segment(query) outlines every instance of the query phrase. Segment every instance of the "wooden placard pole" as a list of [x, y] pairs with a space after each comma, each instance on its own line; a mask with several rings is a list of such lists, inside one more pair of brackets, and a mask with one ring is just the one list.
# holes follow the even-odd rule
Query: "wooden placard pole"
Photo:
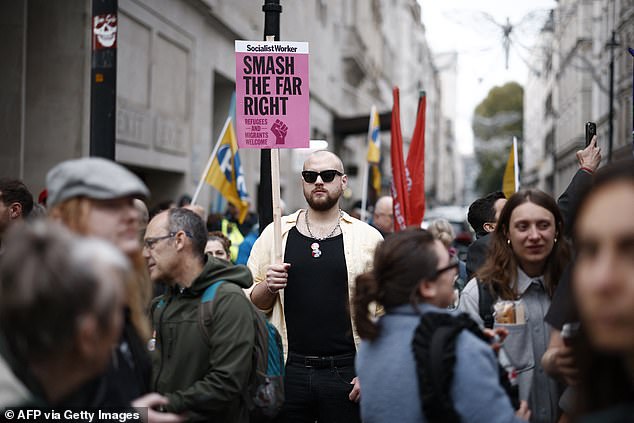
[[275, 263], [279, 264], [283, 262], [282, 251], [281, 226], [280, 190], [279, 161], [279, 149], [275, 148], [271, 150], [271, 172], [272, 194], [273, 217], [274, 231], [274, 253]]
[[[279, 149], [274, 147], [271, 151], [271, 174], [272, 196], [272, 200], [274, 232], [274, 243], [273, 247], [275, 264], [279, 264], [283, 262], [282, 251], [281, 226], [280, 190], [279, 154]], [[275, 36], [267, 35], [266, 37], [266, 41], [275, 41]]]

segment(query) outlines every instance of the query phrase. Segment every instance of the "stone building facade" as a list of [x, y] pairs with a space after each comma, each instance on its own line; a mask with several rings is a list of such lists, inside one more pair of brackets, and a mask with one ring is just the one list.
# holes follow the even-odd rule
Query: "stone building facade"
[[[614, 48], [614, 82], [612, 160], [632, 156], [632, 58], [626, 48], [634, 46], [634, 0], [561, 0], [553, 12], [553, 19], [547, 24], [535, 49], [531, 61], [540, 72], [529, 74], [525, 95], [524, 141], [526, 153], [523, 160], [524, 170], [523, 185], [536, 186], [552, 193], [557, 196], [561, 194], [578, 168], [575, 152], [583, 147], [585, 122], [592, 121], [596, 123], [598, 138], [604, 160], [607, 161], [609, 146], [609, 86], [612, 30], [618, 44]], [[543, 72], [551, 63], [553, 71]]]
[[[151, 204], [193, 192], [227, 115], [235, 81], [234, 39], [257, 40], [263, 39], [263, 1], [241, 0], [119, 0], [116, 141], [116, 160], [133, 170], [148, 184], [152, 192]], [[341, 137], [334, 131], [334, 120], [367, 115], [374, 103], [382, 113], [392, 110], [391, 86], [400, 85], [403, 134], [407, 144], [413, 131], [419, 89], [428, 92], [427, 126], [426, 185], [432, 203], [456, 197], [450, 190], [457, 185], [446, 181], [456, 176], [438, 161], [442, 151], [455, 150], [443, 115], [441, 83], [420, 17], [420, 7], [415, 0], [309, 0], [282, 1], [281, 40], [310, 42], [310, 114], [311, 138], [328, 140], [330, 149], [341, 155], [351, 178], [346, 205], [361, 197], [361, 178], [367, 139], [365, 134]], [[17, 2], [1, 2], [0, 11], [7, 40], [0, 48], [5, 65], [0, 68], [1, 125], [0, 174], [21, 177], [35, 194], [43, 188], [46, 171], [59, 161], [89, 155], [91, 42], [91, 1], [70, 0], [28, 0]], [[289, 211], [303, 204], [299, 173], [306, 151], [295, 150], [281, 153], [281, 187]], [[255, 207], [259, 177], [259, 151], [240, 150], [247, 186]], [[389, 183], [389, 132], [383, 132], [383, 169], [385, 194]], [[200, 204], [208, 206], [218, 198], [212, 187], [203, 187]]]

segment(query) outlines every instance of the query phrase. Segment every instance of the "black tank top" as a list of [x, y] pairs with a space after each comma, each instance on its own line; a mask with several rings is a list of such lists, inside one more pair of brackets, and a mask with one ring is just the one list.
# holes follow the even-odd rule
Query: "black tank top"
[[289, 233], [286, 245], [284, 261], [291, 264], [288, 274], [288, 283], [284, 292], [284, 307], [289, 347], [289, 351], [304, 355], [330, 356], [356, 352], [351, 328], [347, 270], [342, 235], [318, 241], [302, 234], [294, 226]]

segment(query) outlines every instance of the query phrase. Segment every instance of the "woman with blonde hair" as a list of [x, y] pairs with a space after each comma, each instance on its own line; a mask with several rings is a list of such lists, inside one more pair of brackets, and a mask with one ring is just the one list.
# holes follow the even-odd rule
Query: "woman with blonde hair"
[[437, 239], [441, 241], [445, 248], [450, 249], [455, 238], [455, 233], [449, 221], [443, 218], [439, 218], [432, 221], [428, 227], [428, 231]]
[[[450, 222], [447, 219], [439, 218], [432, 221], [427, 230], [438, 240], [444, 245], [452, 257], [457, 257], [457, 252], [453, 246], [453, 242], [455, 238], [455, 232]], [[467, 281], [467, 276], [466, 263], [458, 258], [458, 274], [454, 284], [457, 291], [462, 291]]]

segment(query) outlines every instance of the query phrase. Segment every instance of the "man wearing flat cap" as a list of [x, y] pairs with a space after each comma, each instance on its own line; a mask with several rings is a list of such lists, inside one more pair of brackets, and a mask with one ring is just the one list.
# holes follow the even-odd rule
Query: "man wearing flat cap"
[[[108, 240], [129, 258], [134, 267], [135, 277], [126, 284], [126, 308], [123, 333], [113, 352], [113, 357], [105, 374], [81, 388], [77, 394], [70, 397], [64, 406], [123, 407], [128, 406], [138, 398], [160, 398], [159, 403], [145, 402], [142, 406], [155, 407], [166, 404], [167, 399], [156, 394], [150, 397], [145, 396], [149, 391], [151, 365], [146, 346], [151, 335], [146, 313], [151, 293], [150, 283], [142, 256], [142, 247], [139, 230], [139, 213], [134, 205], [134, 199], [147, 197], [149, 192], [146, 186], [136, 175], [115, 162], [99, 158], [82, 158], [61, 162], [47, 173], [47, 183], [49, 214], [51, 218], [59, 221], [76, 233]], [[156, 411], [149, 410], [150, 415]], [[163, 418], [169, 416], [162, 413]], [[176, 415], [168, 415], [177, 419]]]
[[140, 255], [139, 214], [134, 205], [134, 198], [148, 198], [149, 192], [146, 186], [136, 175], [117, 163], [102, 158], [81, 158], [62, 162], [50, 170], [47, 175], [48, 206], [50, 216], [61, 221], [72, 230], [81, 234], [103, 238], [113, 243], [129, 256]]

